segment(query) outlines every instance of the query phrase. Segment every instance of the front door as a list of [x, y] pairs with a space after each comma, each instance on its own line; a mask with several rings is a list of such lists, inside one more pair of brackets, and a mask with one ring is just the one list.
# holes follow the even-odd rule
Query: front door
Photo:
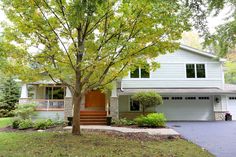
[[103, 93], [99, 90], [95, 90], [88, 92], [85, 96], [85, 108], [103, 109], [104, 111], [106, 102], [106, 97], [104, 93]]

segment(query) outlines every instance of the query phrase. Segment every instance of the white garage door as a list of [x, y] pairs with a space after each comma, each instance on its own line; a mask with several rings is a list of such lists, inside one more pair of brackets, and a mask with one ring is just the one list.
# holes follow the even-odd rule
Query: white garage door
[[157, 108], [157, 112], [163, 112], [166, 116], [168, 121], [169, 120], [187, 120], [185, 121], [192, 120], [201, 120], [199, 121], [206, 120], [212, 120], [214, 119], [213, 112], [212, 97], [210, 96], [163, 96], [163, 105], [158, 106]]
[[235, 120], [236, 120], [236, 97], [228, 97], [228, 105], [227, 109], [232, 115], [232, 119]]

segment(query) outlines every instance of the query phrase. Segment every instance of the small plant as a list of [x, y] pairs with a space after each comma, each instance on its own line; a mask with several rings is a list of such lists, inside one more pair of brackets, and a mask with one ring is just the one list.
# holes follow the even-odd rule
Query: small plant
[[42, 120], [36, 120], [34, 123], [33, 127], [36, 129], [46, 129], [50, 127], [55, 125], [55, 123], [50, 119], [45, 119], [47, 120], [40, 119]]
[[146, 116], [144, 116], [142, 115], [136, 118], [135, 117], [135, 122], [139, 125], [137, 126], [144, 127], [165, 127], [166, 123], [166, 119], [163, 113], [151, 113]]
[[126, 119], [127, 118], [120, 118], [122, 119], [114, 120], [114, 124], [120, 126], [126, 126], [133, 125], [136, 123], [134, 121]]
[[14, 110], [14, 114], [20, 118], [23, 119], [29, 119], [34, 112], [36, 108], [36, 104], [31, 103], [29, 104], [18, 104], [16, 105], [16, 109]]
[[18, 128], [22, 130], [25, 129], [32, 128], [33, 124], [32, 120], [30, 119], [23, 119], [25, 120], [21, 120], [19, 124]]
[[12, 127], [15, 129], [19, 128], [19, 124], [20, 124], [22, 120], [18, 118], [17, 118], [13, 120], [12, 123]]

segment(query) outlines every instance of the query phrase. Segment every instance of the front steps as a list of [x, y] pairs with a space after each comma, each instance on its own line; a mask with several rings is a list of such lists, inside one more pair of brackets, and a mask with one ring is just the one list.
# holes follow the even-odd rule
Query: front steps
[[107, 121], [106, 123], [106, 115], [107, 115], [106, 111], [92, 111], [88, 110], [90, 111], [80, 111], [80, 124], [83, 125], [106, 125]]

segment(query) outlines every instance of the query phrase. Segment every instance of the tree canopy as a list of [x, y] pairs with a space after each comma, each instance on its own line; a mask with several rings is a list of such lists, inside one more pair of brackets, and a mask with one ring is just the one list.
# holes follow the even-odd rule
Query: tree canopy
[[79, 134], [79, 120], [80, 102], [83, 95], [88, 91], [93, 89], [106, 88], [114, 80], [128, 74], [128, 69], [144, 64], [148, 60], [151, 68], [156, 68], [158, 64], [151, 60], [161, 54], [172, 52], [177, 49], [179, 45], [176, 41], [180, 39], [182, 32], [190, 29], [189, 19], [190, 15], [189, 10], [175, 0], [141, 0], [91, 0], [26, 0], [22, 1], [16, 0], [2, 0], [2, 7], [10, 23], [4, 24], [3, 41], [1, 45], [4, 54], [9, 58], [4, 70], [8, 72], [16, 74], [21, 80], [28, 81], [34, 81], [49, 77], [56, 82], [61, 83], [69, 87], [73, 95], [74, 112], [73, 127], [72, 133]]

